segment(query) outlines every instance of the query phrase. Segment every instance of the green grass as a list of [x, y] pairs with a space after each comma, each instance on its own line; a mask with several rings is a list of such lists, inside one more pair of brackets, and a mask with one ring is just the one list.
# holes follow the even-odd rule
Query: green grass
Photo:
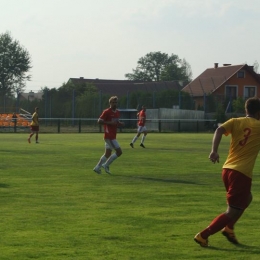
[[212, 219], [226, 209], [225, 193], [221, 178], [221, 168], [228, 151], [229, 137], [223, 137], [220, 149], [221, 163], [215, 165], [209, 162], [208, 157], [211, 147], [212, 134], [149, 134], [145, 142], [146, 150], [139, 147], [139, 139], [135, 144], [135, 150], [128, 145], [135, 134], [118, 134], [118, 139], [124, 154], [111, 165], [112, 176], [106, 174], [98, 175], [91, 171], [104, 151], [103, 134], [40, 134], [40, 144], [27, 143], [27, 134], [0, 134], [0, 208], [1, 212], [0, 223], [0, 260], [16, 260], [35, 259], [48, 260], [125, 259], [213, 259], [231, 259], [242, 260], [259, 259], [260, 249], [259, 203], [260, 199], [260, 167], [259, 158], [256, 164], [253, 185], [253, 202], [236, 226], [236, 233], [241, 245], [237, 246], [230, 244], [219, 232], [210, 238], [211, 248], [202, 248], [193, 241], [194, 235], [209, 225]]

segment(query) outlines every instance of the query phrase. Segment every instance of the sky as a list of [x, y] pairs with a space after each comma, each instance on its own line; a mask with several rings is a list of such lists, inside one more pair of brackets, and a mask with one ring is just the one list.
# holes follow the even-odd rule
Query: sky
[[71, 78], [108, 79], [114, 80], [125, 79], [125, 74], [130, 73], [137, 67], [137, 63], [140, 58], [151, 52], [158, 52], [177, 55], [180, 59], [184, 59], [190, 64], [193, 75], [193, 79], [200, 75], [205, 69], [213, 67], [215, 62], [221, 66], [225, 63], [236, 65], [246, 63], [251, 66], [256, 62], [260, 63], [260, 36], [259, 32], [260, 18], [260, 0], [254, 0], [247, 1], [241, 0], [124, 0], [0, 0], [0, 34], [7, 32], [25, 48], [30, 54], [32, 62], [32, 68], [29, 72], [32, 81], [27, 82], [25, 92], [32, 91], [36, 92], [45, 87], [52, 88], [59, 88]]

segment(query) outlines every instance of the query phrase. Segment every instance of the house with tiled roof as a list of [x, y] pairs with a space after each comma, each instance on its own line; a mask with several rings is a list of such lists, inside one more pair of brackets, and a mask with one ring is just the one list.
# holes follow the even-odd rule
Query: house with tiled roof
[[144, 82], [140, 81], [120, 80], [95, 79], [87, 79], [83, 77], [78, 78], [70, 78], [67, 83], [71, 83], [75, 85], [79, 84], [90, 83], [96, 87], [99, 92], [110, 95], [117, 95], [118, 97], [122, 97], [132, 93], [140, 91], [143, 92], [158, 92], [166, 90], [174, 90], [181, 91], [182, 87], [182, 82], [176, 81]]
[[195, 108], [201, 107], [205, 107], [205, 101], [207, 96], [211, 95], [215, 97], [221, 102], [227, 99], [231, 101], [240, 97], [244, 99], [260, 95], [260, 76], [254, 71], [253, 67], [246, 64], [239, 65], [223, 64], [223, 66], [219, 66], [218, 63], [214, 63], [213, 67], [207, 69], [196, 78], [184, 87], [182, 91], [188, 92], [193, 98], [195, 102]]

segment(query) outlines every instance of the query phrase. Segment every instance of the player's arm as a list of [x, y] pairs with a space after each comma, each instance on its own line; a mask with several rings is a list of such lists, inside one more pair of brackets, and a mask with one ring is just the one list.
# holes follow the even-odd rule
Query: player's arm
[[124, 126], [125, 124], [125, 123], [119, 120], [117, 125], [120, 127], [120, 126]]
[[100, 118], [99, 118], [97, 122], [98, 124], [103, 125], [117, 125], [118, 122], [116, 121], [105, 121], [104, 119]]
[[217, 128], [214, 134], [212, 142], [212, 147], [211, 152], [209, 156], [209, 158], [213, 163], [218, 162], [219, 162], [219, 159], [218, 148], [222, 138], [222, 136], [226, 131], [224, 127], [221, 126]]

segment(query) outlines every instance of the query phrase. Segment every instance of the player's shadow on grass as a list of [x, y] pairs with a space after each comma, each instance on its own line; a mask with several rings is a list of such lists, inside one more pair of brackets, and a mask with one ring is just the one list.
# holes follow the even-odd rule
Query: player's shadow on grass
[[8, 188], [10, 186], [8, 184], [0, 183], [0, 188]]
[[208, 249], [220, 251], [224, 251], [231, 252], [229, 251], [242, 252], [246, 252], [250, 251], [252, 255], [253, 254], [259, 254], [260, 252], [260, 248], [256, 246], [252, 246], [243, 244], [237, 244], [239, 245], [234, 245], [234, 248], [230, 249], [232, 248], [222, 248], [213, 246], [209, 246]]
[[115, 176], [126, 177], [128, 178], [144, 180], [158, 182], [175, 183], [187, 184], [191, 184], [194, 185], [194, 184], [198, 185], [198, 183], [190, 181], [181, 180], [173, 179], [169, 179], [155, 178], [149, 177], [137, 176], [133, 176], [117, 175], [112, 175]]

